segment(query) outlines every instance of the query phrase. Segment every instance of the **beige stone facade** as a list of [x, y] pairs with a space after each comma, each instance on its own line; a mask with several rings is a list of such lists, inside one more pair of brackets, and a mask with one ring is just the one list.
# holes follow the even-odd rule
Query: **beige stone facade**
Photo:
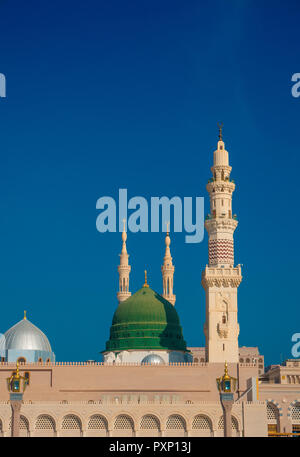
[[[84, 363], [57, 363], [55, 364], [28, 364], [20, 367], [20, 374], [30, 373], [30, 383], [24, 394], [24, 402], [21, 409], [21, 436], [173, 436], [223, 436], [224, 430], [223, 415], [215, 379], [222, 374], [224, 369], [223, 364], [180, 364], [172, 366], [109, 365]], [[229, 367], [231, 373], [240, 379], [232, 413], [232, 428], [233, 436], [267, 436], [266, 404], [262, 401], [237, 400], [247, 388], [247, 380], [252, 376], [257, 376], [257, 367], [253, 365], [231, 365]], [[0, 415], [2, 436], [10, 436], [11, 411], [6, 380], [14, 368], [13, 364], [1, 363], [0, 368]]]

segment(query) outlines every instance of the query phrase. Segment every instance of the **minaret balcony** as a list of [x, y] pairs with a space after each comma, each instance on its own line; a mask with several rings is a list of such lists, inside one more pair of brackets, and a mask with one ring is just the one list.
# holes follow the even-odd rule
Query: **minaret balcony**
[[235, 267], [231, 266], [219, 266], [211, 267], [206, 265], [205, 269], [202, 273], [202, 284], [204, 288], [211, 287], [238, 287], [242, 280], [241, 268], [240, 264]]
[[219, 193], [231, 195], [234, 192], [235, 188], [235, 184], [233, 180], [224, 181], [222, 180], [209, 180], [206, 186], [207, 191], [211, 194], [212, 193]]
[[218, 216], [214, 217], [210, 215], [207, 216], [210, 216], [205, 218], [205, 227], [209, 235], [217, 233], [218, 231], [227, 230], [228, 230], [233, 233], [235, 230], [238, 224], [238, 220], [234, 217], [222, 217]]

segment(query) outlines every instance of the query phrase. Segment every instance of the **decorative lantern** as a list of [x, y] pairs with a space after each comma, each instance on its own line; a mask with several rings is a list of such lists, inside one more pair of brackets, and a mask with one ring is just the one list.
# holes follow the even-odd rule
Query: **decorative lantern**
[[233, 377], [228, 374], [228, 366], [226, 361], [225, 364], [224, 375], [221, 377], [217, 378], [217, 383], [218, 389], [220, 393], [227, 393], [231, 394], [235, 392], [236, 388], [236, 383], [237, 379]]
[[28, 383], [28, 379], [20, 375], [19, 370], [19, 364], [17, 361], [17, 365], [16, 372], [13, 372], [9, 379], [8, 377], [7, 379], [8, 389], [10, 393], [23, 393], [25, 390]]

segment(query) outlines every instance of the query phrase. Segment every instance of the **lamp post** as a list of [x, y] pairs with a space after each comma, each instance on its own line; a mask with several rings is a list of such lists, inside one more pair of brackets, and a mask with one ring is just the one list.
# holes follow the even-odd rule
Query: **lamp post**
[[8, 389], [10, 393], [10, 402], [12, 410], [12, 414], [11, 435], [13, 437], [18, 437], [20, 428], [20, 413], [23, 396], [27, 383], [27, 379], [19, 374], [19, 365], [17, 361], [16, 372], [13, 372], [11, 376], [7, 379]]
[[232, 435], [231, 418], [231, 414], [232, 408], [234, 401], [234, 393], [236, 390], [236, 384], [237, 378], [231, 377], [228, 373], [228, 366], [226, 361], [225, 364], [225, 368], [223, 376], [217, 379], [217, 384], [220, 395], [220, 399], [222, 406], [223, 410], [224, 424], [224, 437], [231, 437]]

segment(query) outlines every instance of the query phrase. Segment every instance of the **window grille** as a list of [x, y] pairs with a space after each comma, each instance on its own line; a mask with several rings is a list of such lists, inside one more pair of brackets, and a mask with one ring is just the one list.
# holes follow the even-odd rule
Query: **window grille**
[[291, 417], [293, 421], [296, 420], [296, 421], [300, 421], [300, 403], [297, 403], [292, 407], [291, 412]]
[[73, 415], [68, 415], [63, 418], [62, 427], [62, 429], [67, 430], [74, 430], [81, 429], [81, 422], [79, 418], [77, 416]]
[[167, 421], [166, 428], [169, 429], [185, 429], [185, 420], [179, 415], [170, 415]]
[[91, 429], [96, 430], [103, 429], [107, 430], [108, 426], [107, 425], [107, 421], [103, 416], [99, 415], [95, 415], [91, 417], [90, 418], [88, 424], [88, 429]]
[[141, 421], [141, 429], [150, 429], [157, 430], [157, 432], [160, 428], [159, 420], [154, 416], [152, 415], [144, 415]]
[[39, 416], [36, 422], [35, 429], [38, 430], [55, 430], [55, 423], [53, 418], [47, 415], [42, 415], [40, 416]]
[[[29, 431], [29, 423], [26, 417], [25, 417], [21, 415], [20, 418], [20, 430], [24, 430]], [[9, 429], [11, 429], [12, 425], [12, 420], [10, 419], [9, 425]]]
[[278, 415], [278, 411], [277, 407], [273, 404], [271, 403], [267, 403], [267, 417], [268, 423], [272, 423], [273, 422], [277, 423]]
[[[231, 426], [232, 430], [238, 431], [238, 422], [236, 418], [232, 416], [231, 421]], [[224, 430], [224, 418], [223, 416], [219, 419], [218, 428], [220, 430]]]
[[207, 417], [203, 415], [198, 415], [194, 417], [192, 425], [192, 429], [211, 430], [211, 423], [208, 417]]
[[133, 430], [134, 428], [133, 420], [128, 416], [124, 415], [119, 415], [115, 420], [114, 425], [114, 429], [119, 429]]

